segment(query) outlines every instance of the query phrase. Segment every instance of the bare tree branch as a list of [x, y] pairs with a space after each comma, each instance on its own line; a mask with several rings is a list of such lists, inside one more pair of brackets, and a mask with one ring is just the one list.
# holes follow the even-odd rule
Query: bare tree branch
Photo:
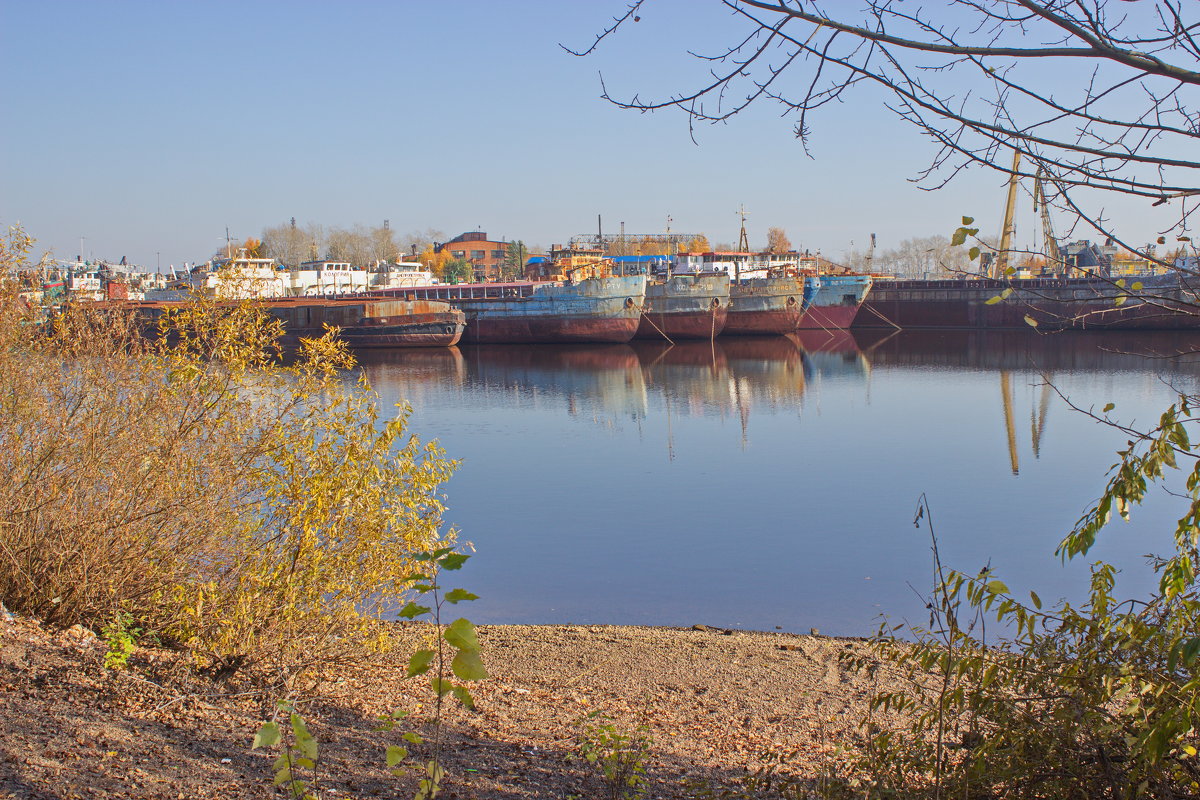
[[[1102, 214], [1089, 213], [1098, 192], [1146, 198], [1173, 218], [1161, 230], [1185, 243], [1195, 205], [1186, 201], [1200, 195], [1200, 102], [1200, 3], [1162, 0], [1133, 3], [1100, 0], [954, 0], [931, 10], [896, 0], [865, 0], [823, 8], [817, 0], [712, 0], [728, 8], [745, 29], [732, 28], [732, 43], [712, 56], [687, 51], [706, 65], [706, 77], [693, 88], [658, 99], [622, 98], [602, 83], [605, 99], [622, 108], [646, 111], [676, 108], [686, 113], [694, 137], [695, 123], [723, 124], [755, 104], [774, 102], [795, 118], [794, 132], [808, 152], [814, 114], [863, 84], [878, 86], [894, 98], [886, 106], [938, 146], [928, 166], [914, 179], [925, 189], [939, 189], [967, 169], [979, 166], [1009, 174], [1012, 150], [1022, 153], [1021, 177], [1044, 173], [1054, 188], [1052, 203], [1114, 239]], [[583, 55], [651, 8], [648, 0], [638, 0], [599, 34]]]

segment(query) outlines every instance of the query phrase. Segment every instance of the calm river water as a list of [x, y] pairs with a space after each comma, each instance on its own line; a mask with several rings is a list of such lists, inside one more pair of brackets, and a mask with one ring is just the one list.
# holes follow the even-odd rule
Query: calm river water
[[482, 596], [468, 612], [475, 622], [707, 625], [850, 635], [870, 634], [882, 617], [920, 622], [931, 573], [928, 532], [912, 525], [919, 495], [928, 495], [944, 562], [967, 571], [990, 564], [1014, 590], [1036, 589], [1043, 598], [1080, 598], [1091, 560], [1102, 557], [1123, 567], [1117, 590], [1138, 595], [1153, 583], [1141, 554], [1166, 551], [1179, 501], [1160, 492], [1127, 523], [1115, 523], [1087, 560], [1063, 565], [1054, 555], [1056, 543], [1100, 492], [1125, 436], [1071, 409], [1057, 393], [1098, 411], [1111, 401], [1120, 421], [1151, 424], [1180, 391], [1197, 391], [1200, 336], [1074, 333], [1058, 335], [903, 332], [885, 339], [883, 334], [719, 340], [701, 343], [570, 346], [501, 346], [364, 353], [359, 360], [385, 401], [410, 403], [412, 430], [424, 439], [437, 439], [462, 465], [448, 486], [450, 521], [477, 553], [453, 582]]

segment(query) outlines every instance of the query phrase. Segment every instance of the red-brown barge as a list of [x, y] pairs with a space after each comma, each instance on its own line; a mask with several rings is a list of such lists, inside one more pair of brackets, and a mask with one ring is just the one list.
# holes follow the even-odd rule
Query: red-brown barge
[[[284, 330], [279, 342], [285, 347], [295, 347], [301, 338], [319, 336], [324, 334], [326, 325], [337, 328], [339, 337], [354, 348], [450, 347], [458, 342], [465, 327], [465, 318], [462, 312], [444, 303], [433, 302], [366, 298], [346, 299], [296, 299], [276, 298], [251, 301], [282, 321]], [[133, 308], [149, 325], [170, 308], [184, 306], [187, 301], [154, 301], [122, 304]]]
[[299, 338], [320, 335], [326, 325], [338, 327], [338, 336], [354, 348], [445, 347], [457, 344], [466, 326], [465, 314], [445, 303], [427, 301], [355, 299], [318, 301], [270, 301], [264, 304], [272, 314], [283, 321], [285, 330], [283, 339], [285, 344], [298, 343]]
[[1041, 329], [1200, 329], [1200, 315], [1194, 300], [1195, 294], [1177, 274], [1136, 277], [1071, 277], [999, 279], [967, 278], [937, 280], [896, 279], [875, 281], [872, 291], [853, 323], [854, 328], [906, 328], [1027, 329], [1032, 323]]

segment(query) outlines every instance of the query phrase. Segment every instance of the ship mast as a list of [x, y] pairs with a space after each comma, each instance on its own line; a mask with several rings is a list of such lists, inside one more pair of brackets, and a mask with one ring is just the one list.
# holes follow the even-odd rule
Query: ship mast
[[670, 228], [672, 217], [668, 214], [666, 224], [666, 251], [667, 257], [665, 261], [665, 278], [669, 281], [671, 277], [671, 260], [673, 247], [671, 243]]
[[1014, 221], [1017, 189], [1019, 178], [1018, 170], [1021, 157], [1020, 151], [1014, 151], [1013, 163], [1010, 174], [1005, 214], [999, 249], [993, 268], [992, 278], [1002, 278], [1006, 275], [1015, 227]]
[[[745, 224], [746, 214], [743, 203], [739, 208], [740, 221], [741, 220], [738, 245], [738, 251], [741, 253], [749, 253], [749, 248], [748, 239]], [[740, 281], [740, 259], [734, 259], [734, 278], [735, 282]]]

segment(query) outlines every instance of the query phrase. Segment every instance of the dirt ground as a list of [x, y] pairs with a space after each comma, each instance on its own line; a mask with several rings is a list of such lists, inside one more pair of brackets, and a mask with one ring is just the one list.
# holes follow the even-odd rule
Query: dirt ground
[[[605, 784], [579, 755], [580, 719], [594, 711], [605, 715], [623, 732], [645, 727], [651, 739], [646, 758], [646, 797], [691, 797], [741, 784], [747, 771], [763, 767], [763, 752], [788, 752], [787, 769], [812, 780], [831, 765], [835, 744], [856, 739], [868, 696], [880, 687], [839, 666], [838, 654], [864, 646], [859, 642], [821, 637], [719, 630], [592, 626], [491, 626], [480, 628], [482, 654], [492, 677], [474, 687], [475, 712], [448, 703], [444, 716], [444, 759], [447, 772], [443, 797], [488, 799], [605, 797]], [[250, 748], [254, 733], [275, 707], [275, 697], [193, 676], [180, 653], [141, 648], [121, 673], [103, 669], [104, 644], [87, 630], [49, 631], [32, 622], [0, 613], [0, 797], [45, 800], [75, 798], [258, 798], [277, 796], [271, 784], [273, 754]], [[416, 774], [393, 776], [384, 765], [384, 749], [409, 729], [428, 734], [432, 692], [420, 679], [403, 680], [407, 649], [388, 662], [339, 670], [296, 700], [321, 748], [317, 789], [322, 799], [413, 796]], [[377, 732], [378, 716], [400, 709], [410, 712], [393, 733]], [[428, 755], [428, 741], [413, 754]], [[418, 631], [405, 629], [416, 645]]]

